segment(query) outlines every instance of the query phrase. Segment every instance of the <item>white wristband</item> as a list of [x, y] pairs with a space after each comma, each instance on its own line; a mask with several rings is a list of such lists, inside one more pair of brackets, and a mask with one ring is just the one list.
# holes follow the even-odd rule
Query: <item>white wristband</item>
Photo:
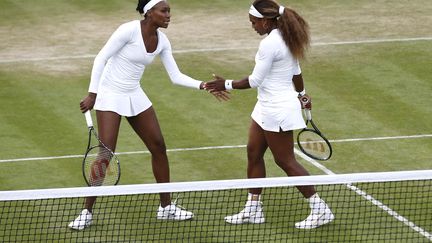
[[228, 90], [233, 90], [232, 84], [233, 80], [226, 80], [225, 83], [225, 89]]
[[301, 96], [304, 96], [306, 93], [305, 88], [303, 91], [299, 92], [300, 97]]

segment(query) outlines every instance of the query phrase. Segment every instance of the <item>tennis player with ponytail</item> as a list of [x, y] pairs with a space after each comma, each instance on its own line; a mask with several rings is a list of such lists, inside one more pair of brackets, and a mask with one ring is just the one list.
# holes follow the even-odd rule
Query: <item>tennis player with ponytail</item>
[[[251, 75], [240, 80], [226, 80], [216, 75], [214, 81], [205, 84], [205, 88], [210, 92], [238, 89], [258, 88], [258, 100], [252, 113], [252, 120], [249, 131], [249, 136], [247, 148], [248, 160], [248, 167], [247, 172], [248, 178], [262, 178], [266, 177], [264, 158], [265, 151], [270, 148], [276, 163], [288, 176], [305, 176], [309, 175], [308, 171], [295, 160], [293, 130], [305, 128], [305, 123], [301, 113], [302, 106], [298, 98], [306, 95], [299, 62], [304, 56], [310, 42], [308, 23], [292, 9], [281, 6], [272, 0], [255, 0], [250, 8], [249, 18], [253, 28], [260, 35], [267, 35], [261, 42], [255, 58], [256, 65]], [[329, 207], [320, 197], [313, 186], [297, 186], [298, 189], [308, 201], [311, 209], [310, 215], [302, 221], [295, 223], [295, 227], [301, 229], [312, 229], [328, 223], [334, 220], [334, 216]], [[264, 223], [265, 219], [261, 199], [262, 188], [249, 189], [248, 198], [245, 207], [240, 213], [225, 217], [225, 221], [232, 224], [255, 223], [253, 224]], [[310, 108], [311, 104], [307, 103], [306, 107]]]
[[[181, 73], [173, 57], [170, 43], [167, 37], [159, 28], [167, 28], [170, 21], [170, 6], [166, 0], [139, 0], [136, 10], [143, 16], [144, 20], [137, 20], [122, 24], [112, 35], [96, 57], [94, 62], [88, 95], [80, 103], [80, 108], [83, 113], [94, 108], [96, 112], [98, 127], [98, 133], [101, 140], [111, 151], [115, 151], [116, 143], [122, 115], [126, 117], [129, 123], [151, 153], [153, 173], [157, 183], [166, 183], [170, 181], [169, 165], [165, 144], [156, 115], [151, 102], [140, 86], [140, 81], [146, 67], [151, 64], [155, 57], [159, 55], [164, 66], [172, 82], [179, 85], [196, 89], [203, 89], [204, 83]], [[170, 193], [160, 193], [160, 205], [155, 215], [160, 220], [185, 220], [193, 218], [193, 213], [185, 210], [171, 202]], [[71, 229], [82, 230], [92, 224], [92, 210], [96, 197], [88, 197], [85, 202], [84, 209], [78, 217], [68, 225]], [[228, 98], [225, 92], [212, 92], [220, 101]]]

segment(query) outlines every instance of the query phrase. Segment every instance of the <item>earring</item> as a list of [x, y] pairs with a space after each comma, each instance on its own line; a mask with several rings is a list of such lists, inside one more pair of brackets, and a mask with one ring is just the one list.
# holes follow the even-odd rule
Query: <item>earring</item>
[[263, 22], [263, 26], [264, 30], [266, 30], [267, 32], [268, 28], [267, 22]]

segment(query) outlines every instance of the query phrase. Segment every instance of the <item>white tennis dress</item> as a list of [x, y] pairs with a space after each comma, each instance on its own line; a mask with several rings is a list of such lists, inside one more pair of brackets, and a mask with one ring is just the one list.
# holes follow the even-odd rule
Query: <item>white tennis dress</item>
[[253, 71], [249, 78], [250, 87], [256, 87], [258, 91], [257, 102], [251, 116], [254, 121], [267, 131], [279, 132], [280, 130], [286, 131], [304, 128], [306, 126], [302, 114], [300, 102], [292, 80], [294, 75], [300, 75], [301, 71], [298, 60], [294, 58], [285, 43], [278, 29], [274, 29], [269, 35], [262, 40], [255, 58], [256, 63]]
[[158, 39], [158, 44], [156, 50], [152, 53], [148, 53], [145, 46], [141, 32], [141, 25], [139, 20], [135, 20], [121, 25], [112, 35], [96, 57], [94, 61], [91, 77], [89, 92], [97, 93], [94, 109], [102, 111], [112, 111], [124, 116], [135, 116], [149, 108], [152, 104], [140, 85], [141, 78], [147, 65], [151, 64], [155, 57], [159, 55], [164, 66], [172, 82], [175, 84], [198, 89], [201, 82], [181, 73], [173, 57], [170, 42], [165, 34], [157, 29]]

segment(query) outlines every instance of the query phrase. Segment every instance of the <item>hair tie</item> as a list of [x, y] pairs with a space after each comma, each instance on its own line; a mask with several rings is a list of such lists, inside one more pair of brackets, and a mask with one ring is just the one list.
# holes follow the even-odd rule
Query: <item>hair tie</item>
[[154, 7], [154, 6], [160, 2], [165, 1], [166, 0], [152, 0], [148, 2], [143, 8], [143, 14], [145, 15], [147, 12], [149, 10]]
[[285, 7], [281, 5], [280, 7], [279, 5], [279, 15], [281, 15], [281, 17], [284, 13]]

